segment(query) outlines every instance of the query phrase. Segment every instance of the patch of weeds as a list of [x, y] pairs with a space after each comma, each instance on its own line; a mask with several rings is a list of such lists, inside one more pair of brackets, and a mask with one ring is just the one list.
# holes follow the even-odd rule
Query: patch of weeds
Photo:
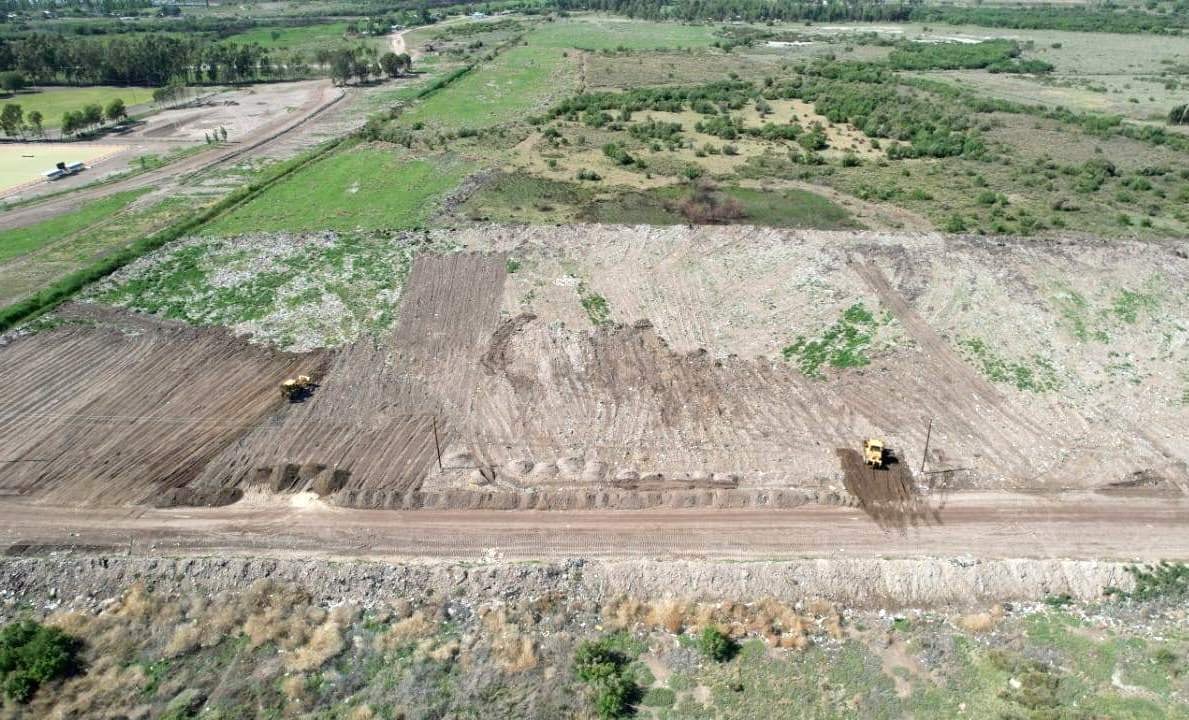
[[866, 366], [871, 362], [867, 352], [879, 327], [892, 321], [890, 314], [886, 313], [879, 319], [861, 303], [856, 303], [845, 310], [840, 319], [828, 328], [817, 339], [810, 339], [800, 336], [791, 344], [782, 349], [781, 353], [785, 360], [791, 361], [796, 360], [798, 367], [805, 376], [822, 378], [822, 365], [842, 369]]
[[1135, 324], [1141, 312], [1152, 314], [1156, 311], [1159, 305], [1159, 299], [1157, 295], [1139, 291], [1133, 291], [1124, 288], [1115, 299], [1112, 305], [1112, 311], [1119, 319], [1128, 324]]
[[577, 286], [580, 302], [592, 323], [597, 327], [604, 327], [612, 324], [610, 307], [605, 297], [593, 291], [583, 282]]
[[1039, 393], [1054, 390], [1061, 386], [1053, 365], [1045, 358], [1034, 354], [1030, 362], [1009, 360], [998, 355], [980, 338], [963, 338], [957, 343], [979, 367], [984, 376], [994, 382], [1012, 384], [1019, 390]]
[[1107, 333], [1091, 315], [1088, 301], [1079, 293], [1071, 289], [1067, 289], [1058, 293], [1054, 299], [1059, 313], [1065, 320], [1073, 336], [1084, 343], [1092, 340], [1104, 343], [1109, 342], [1110, 338]]
[[515, 258], [509, 257], [506, 261], [506, 272], [509, 274], [515, 274], [522, 266], [522, 262]]
[[651, 688], [645, 693], [640, 702], [641, 705], [647, 707], [672, 707], [676, 699], [676, 693], [670, 688]]
[[1121, 599], [1135, 600], [1178, 599], [1189, 597], [1189, 563], [1163, 561], [1157, 564], [1141, 566], [1130, 566], [1125, 569], [1135, 579], [1135, 587], [1130, 593], [1115, 587], [1106, 588], [1105, 594]]

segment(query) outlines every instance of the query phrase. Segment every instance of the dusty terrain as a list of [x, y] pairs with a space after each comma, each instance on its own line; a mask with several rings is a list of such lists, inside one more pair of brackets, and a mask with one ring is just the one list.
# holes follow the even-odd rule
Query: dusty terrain
[[[1189, 266], [1178, 247], [1146, 242], [1071, 246], [936, 236], [782, 232], [750, 228], [716, 229], [581, 227], [527, 230], [496, 227], [444, 235], [464, 252], [418, 255], [402, 293], [394, 331], [337, 350], [281, 361], [244, 340], [203, 332], [190, 360], [178, 361], [171, 338], [190, 331], [148, 323], [129, 333], [120, 314], [96, 310], [95, 327], [74, 327], [16, 339], [0, 350], [6, 385], [0, 404], [10, 409], [0, 487], [36, 503], [81, 502], [90, 505], [223, 503], [247, 494], [315, 492], [333, 505], [368, 508], [583, 509], [589, 508], [794, 507], [807, 503], [858, 504], [893, 526], [928, 518], [935, 499], [967, 490], [1094, 490], [1184, 501], [1189, 417], [1182, 402], [1186, 336], [1184, 296], [1162, 294], [1120, 319], [1110, 302], [1129, 288], [1184, 287]], [[900, 463], [894, 489], [882, 477], [847, 483], [837, 449], [855, 448], [869, 435], [885, 437]], [[319, 386], [304, 403], [282, 404], [275, 382], [298, 366], [314, 370]], [[1071, 295], [1107, 339], [1081, 339], [1065, 303]], [[169, 462], [137, 462], [134, 476], [119, 470], [141, 439]], [[162, 421], [209, 428], [213, 418], [230, 422], [213, 435], [160, 430]], [[820, 336], [818, 355], [780, 353], [794, 339]], [[1105, 364], [1130, 357], [1134, 380], [1115, 382]], [[95, 364], [112, 366], [96, 398]], [[960, 342], [975, 336], [997, 364]], [[111, 442], [113, 422], [129, 441]]]

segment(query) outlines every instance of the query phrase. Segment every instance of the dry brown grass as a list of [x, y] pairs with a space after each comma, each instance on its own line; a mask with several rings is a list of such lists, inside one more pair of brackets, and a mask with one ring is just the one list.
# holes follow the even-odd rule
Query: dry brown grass
[[303, 671], [312, 670], [322, 666], [325, 662], [341, 653], [345, 647], [343, 636], [343, 626], [331, 619], [315, 629], [306, 644], [300, 647], [286, 658], [286, 667], [292, 670]]
[[958, 616], [955, 620], [955, 625], [961, 629], [973, 633], [982, 633], [989, 632], [1002, 620], [1004, 613], [1003, 607], [997, 604], [986, 612], [974, 613]]
[[506, 672], [522, 672], [537, 666], [538, 662], [536, 641], [522, 631], [518, 624], [509, 622], [505, 610], [500, 608], [482, 613], [482, 621], [485, 633], [490, 639], [493, 654], [501, 669]]
[[393, 649], [409, 643], [424, 639], [435, 632], [436, 626], [422, 611], [418, 610], [407, 617], [392, 625], [388, 632], [376, 638], [377, 649], [384, 650]]

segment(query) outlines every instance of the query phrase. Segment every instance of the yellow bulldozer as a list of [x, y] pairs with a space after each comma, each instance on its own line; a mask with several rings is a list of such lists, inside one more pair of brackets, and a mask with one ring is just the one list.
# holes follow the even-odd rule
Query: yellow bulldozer
[[299, 375], [292, 378], [288, 378], [282, 381], [280, 385], [280, 390], [283, 397], [291, 402], [296, 402], [306, 395], [312, 388], [314, 384], [312, 378], [307, 375]]
[[863, 450], [864, 459], [866, 465], [875, 469], [881, 469], [884, 465], [884, 457], [885, 447], [883, 439], [871, 438], [864, 441]]

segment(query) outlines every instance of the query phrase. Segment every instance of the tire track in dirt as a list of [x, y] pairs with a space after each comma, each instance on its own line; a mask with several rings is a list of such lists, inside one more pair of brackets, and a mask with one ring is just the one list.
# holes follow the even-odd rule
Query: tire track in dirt
[[6, 457], [0, 467], [0, 493], [25, 495], [38, 502], [88, 505], [148, 502], [165, 490], [191, 482], [209, 458], [249, 427], [259, 424], [278, 403], [277, 382], [289, 374], [310, 371], [320, 363], [319, 355], [297, 356], [248, 345], [224, 332], [162, 325], [150, 333], [131, 335], [109, 327], [70, 326], [14, 340], [0, 350], [0, 374], [7, 380], [0, 388], [0, 436]]
[[504, 255], [459, 253], [441, 256], [421, 255], [415, 259], [391, 336], [380, 340], [364, 339], [337, 354], [321, 384], [305, 402], [285, 407], [278, 424], [251, 432], [208, 465], [195, 487], [239, 488], [276, 483], [275, 477], [296, 468], [321, 468], [312, 475], [340, 471], [343, 491], [407, 491], [415, 489], [437, 459], [433, 428], [436, 419], [439, 445], [444, 451], [458, 440], [452, 420], [469, 413], [481, 356], [497, 323], [506, 263]]

